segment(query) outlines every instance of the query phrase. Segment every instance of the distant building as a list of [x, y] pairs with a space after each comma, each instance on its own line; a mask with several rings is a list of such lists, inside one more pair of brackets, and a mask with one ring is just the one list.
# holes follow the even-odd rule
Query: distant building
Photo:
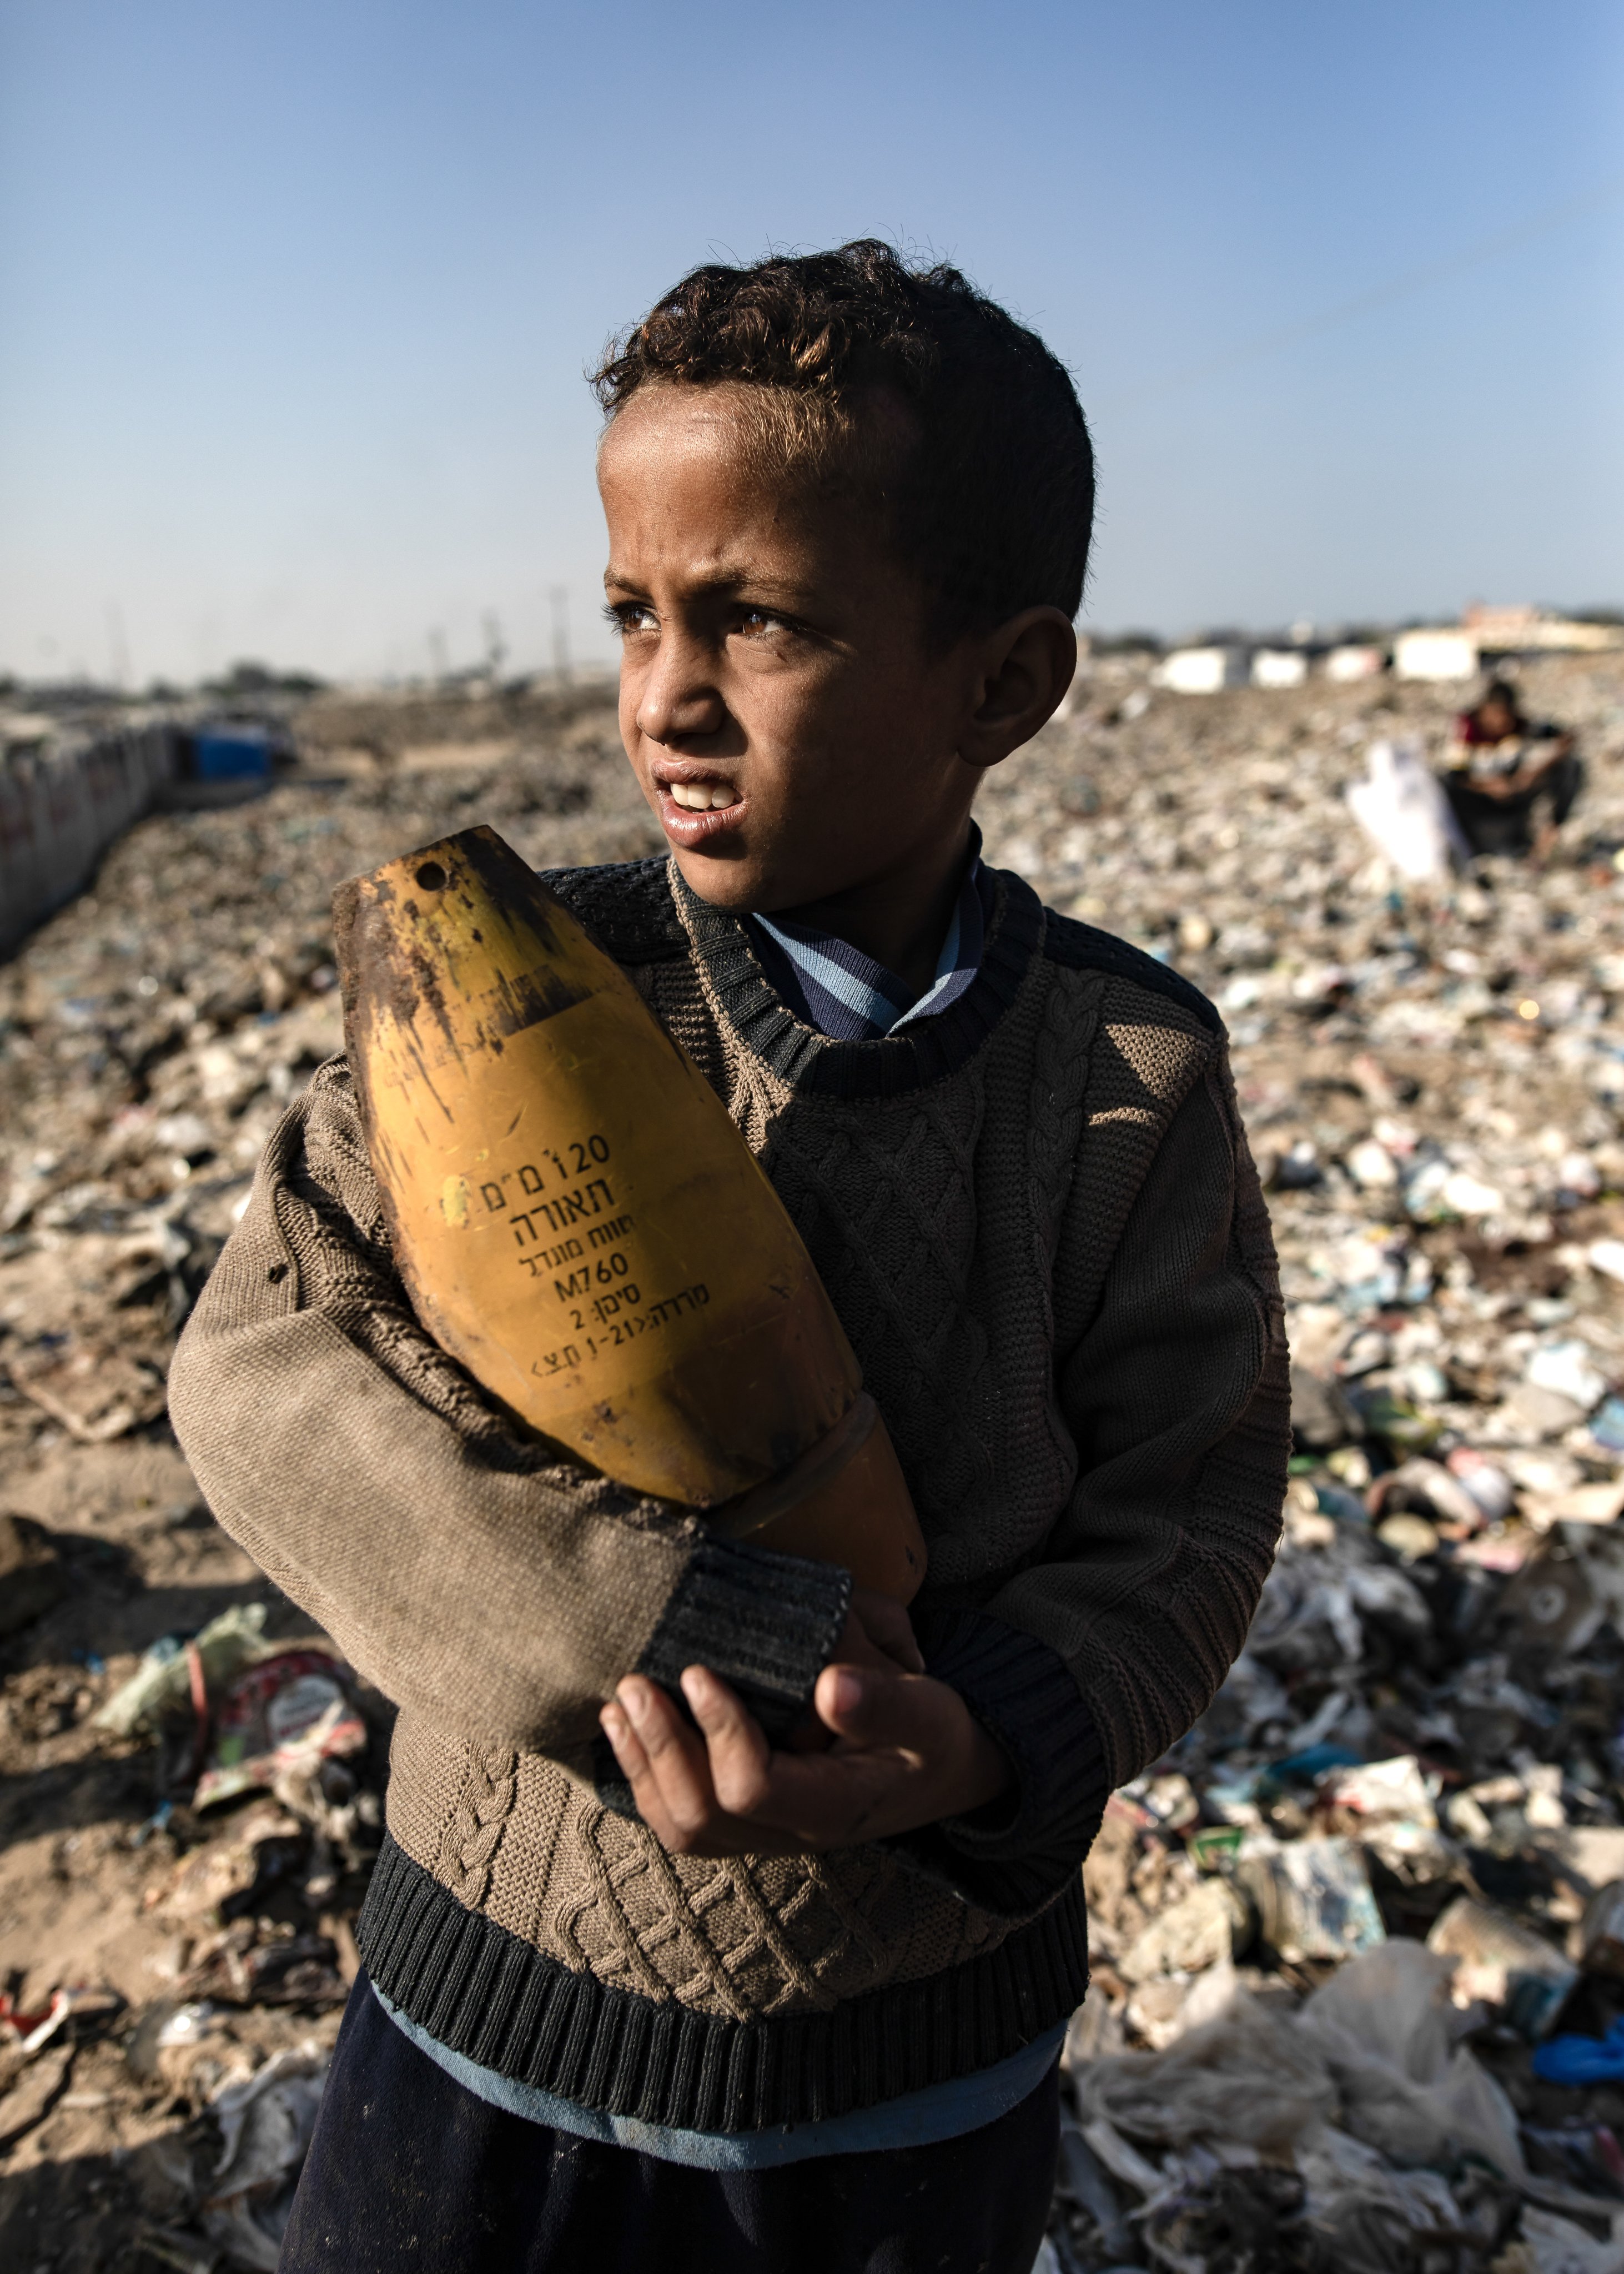
[[1305, 648], [1289, 649], [1264, 648], [1257, 651], [1252, 658], [1251, 680], [1254, 686], [1271, 689], [1291, 689], [1302, 686], [1307, 678], [1308, 657]]
[[1530, 606], [1492, 606], [1476, 602], [1462, 611], [1462, 629], [1471, 636], [1479, 656], [1549, 652], [1579, 653], [1602, 651], [1624, 644], [1624, 627], [1615, 623], [1568, 619]]
[[1530, 606], [1491, 606], [1475, 603], [1463, 611], [1459, 626], [1416, 629], [1401, 633], [1395, 643], [1395, 669], [1399, 677], [1410, 680], [1448, 681], [1470, 678], [1492, 660], [1542, 654], [1598, 652], [1624, 646], [1624, 626], [1613, 622], [1568, 619]]
[[1386, 666], [1386, 653], [1383, 648], [1373, 644], [1350, 644], [1333, 647], [1325, 657], [1325, 676], [1334, 682], [1347, 683], [1357, 681], [1380, 674]]
[[1394, 659], [1395, 674], [1402, 680], [1439, 681], [1470, 679], [1478, 668], [1477, 645], [1471, 632], [1459, 629], [1428, 628], [1401, 632], [1395, 642]]
[[1248, 676], [1246, 651], [1239, 645], [1213, 645], [1174, 650], [1153, 671], [1153, 682], [1159, 687], [1179, 693], [1205, 694], [1245, 684]]

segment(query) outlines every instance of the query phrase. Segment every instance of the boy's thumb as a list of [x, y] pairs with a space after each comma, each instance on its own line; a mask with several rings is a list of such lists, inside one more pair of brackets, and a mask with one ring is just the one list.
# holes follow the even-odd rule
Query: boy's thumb
[[827, 1667], [820, 1675], [814, 1697], [818, 1717], [841, 1737], [865, 1745], [912, 1747], [918, 1742], [929, 1716], [928, 1683], [898, 1674], [842, 1664]]

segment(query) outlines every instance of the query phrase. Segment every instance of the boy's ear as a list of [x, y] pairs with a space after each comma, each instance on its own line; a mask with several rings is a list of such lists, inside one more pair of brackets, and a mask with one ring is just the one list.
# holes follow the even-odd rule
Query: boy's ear
[[1033, 737], [1055, 712], [1073, 680], [1077, 663], [1077, 637], [1070, 619], [1054, 606], [1036, 606], [1011, 617], [975, 644], [968, 712], [959, 742], [959, 757], [981, 770], [994, 765]]

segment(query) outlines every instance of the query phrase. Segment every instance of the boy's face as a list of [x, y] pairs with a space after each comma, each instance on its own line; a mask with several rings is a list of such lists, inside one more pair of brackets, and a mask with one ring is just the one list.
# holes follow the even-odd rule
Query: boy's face
[[605, 587], [623, 641], [619, 719], [628, 755], [690, 886], [713, 906], [771, 913], [848, 892], [963, 840], [979, 771], [957, 752], [979, 685], [975, 656], [963, 647], [932, 656], [923, 638], [926, 597], [920, 582], [890, 557], [873, 524], [849, 499], [817, 500], [762, 469], [741, 423], [739, 389], [671, 387], [645, 389], [620, 413], [604, 442], [598, 471], [611, 548]]

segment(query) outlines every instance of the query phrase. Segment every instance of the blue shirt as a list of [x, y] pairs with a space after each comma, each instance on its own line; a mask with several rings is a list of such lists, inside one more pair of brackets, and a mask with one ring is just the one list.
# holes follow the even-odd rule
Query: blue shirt
[[665, 2161], [716, 2171], [762, 2170], [823, 2157], [931, 2144], [979, 2129], [1011, 2110], [1038, 2088], [1059, 2056], [1067, 2024], [1057, 2025], [1013, 2056], [988, 2068], [842, 2116], [737, 2133], [711, 2133], [662, 2127], [607, 2113], [507, 2077], [443, 2045], [371, 1984], [372, 1994], [409, 2038], [432, 2061], [477, 2098], [527, 2120]]
[[981, 860], [981, 835], [973, 824], [968, 863], [929, 988], [916, 997], [898, 977], [843, 940], [784, 918], [753, 915], [743, 919], [767, 976], [788, 1008], [804, 1022], [838, 1042], [878, 1040], [912, 1020], [944, 1011], [968, 990], [981, 969], [993, 892]]
[[[530, 2120], [673, 2163], [716, 2170], [765, 2169], [818, 2157], [929, 2144], [966, 2135], [999, 2118], [1036, 2090], [1058, 2056], [1066, 2030], [1064, 2022], [994, 2067], [838, 2117], [741, 2133], [706, 2133], [658, 2126], [613, 2115], [513, 2080], [445, 2046], [372, 1987], [381, 2007], [419, 2049], [476, 2097]], [[973, 825], [969, 861], [929, 987], [916, 997], [891, 973], [840, 939], [784, 919], [751, 915], [744, 918], [766, 974], [788, 1008], [806, 1023], [838, 1041], [878, 1040], [909, 1020], [944, 1011], [969, 988], [980, 969], [991, 910], [991, 886], [980, 859], [981, 836]]]

